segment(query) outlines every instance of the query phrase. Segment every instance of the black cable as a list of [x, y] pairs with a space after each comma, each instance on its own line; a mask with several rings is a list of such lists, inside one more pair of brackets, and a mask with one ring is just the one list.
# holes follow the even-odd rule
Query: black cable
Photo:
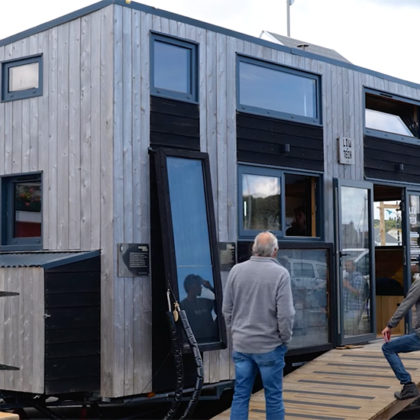
[[196, 340], [193, 332], [189, 323], [188, 318], [184, 310], [180, 310], [179, 313], [182, 326], [188, 341], [188, 343], [193, 353], [194, 359], [196, 366], [196, 381], [193, 393], [185, 410], [180, 420], [186, 419], [189, 414], [193, 412], [198, 401], [200, 396], [203, 384], [203, 364], [198, 344]]
[[169, 410], [165, 416], [163, 420], [170, 420], [175, 419], [176, 412], [180, 405], [182, 400], [183, 389], [184, 383], [184, 370], [182, 354], [182, 348], [178, 337], [177, 330], [177, 326], [174, 318], [174, 314], [169, 310], [167, 313], [169, 327], [170, 331], [171, 349], [173, 354], [175, 366], [176, 375], [176, 379], [175, 394]]

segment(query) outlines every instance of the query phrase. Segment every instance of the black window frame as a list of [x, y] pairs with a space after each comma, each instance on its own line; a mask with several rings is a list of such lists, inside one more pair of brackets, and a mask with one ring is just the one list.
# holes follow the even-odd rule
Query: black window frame
[[[42, 249], [43, 212], [43, 186], [42, 173], [36, 172], [37, 173], [32, 173], [4, 176], [0, 177], [1, 195], [1, 207], [2, 211], [1, 224], [1, 241], [0, 250], [37, 250]], [[40, 182], [41, 196], [41, 236], [37, 237], [17, 238], [13, 237], [14, 205], [14, 184], [21, 182], [27, 182], [30, 181]]]
[[[163, 34], [152, 32], [150, 38], [150, 93], [152, 95], [195, 103], [198, 103], [198, 44], [191, 41], [169, 36]], [[189, 92], [185, 93], [158, 87], [155, 86], [155, 73], [154, 46], [156, 41], [170, 45], [187, 49], [189, 50], [191, 59], [189, 65], [188, 73]]]
[[[237, 55], [236, 64], [236, 96], [237, 110], [241, 112], [245, 112], [260, 115], [268, 116], [281, 119], [305, 123], [315, 125], [322, 125], [321, 87], [321, 75], [311, 73], [264, 60], [242, 55]], [[242, 105], [240, 102], [240, 63], [242, 62], [262, 67], [263, 67], [283, 73], [291, 74], [295, 76], [299, 76], [303, 78], [314, 80], [316, 85], [316, 92], [314, 100], [314, 107], [316, 111], [316, 117], [307, 117], [297, 114], [279, 111], [248, 105]]]
[[[363, 125], [364, 135], [367, 136], [397, 141], [419, 145], [420, 143], [420, 127], [417, 127], [416, 133], [413, 133], [413, 136], [407, 136], [400, 134], [366, 127], [366, 109], [373, 109], [371, 108], [367, 108], [366, 103], [366, 95], [376, 96], [384, 101], [396, 101], [412, 105], [417, 107], [416, 113], [420, 126], [420, 101], [381, 91], [366, 87], [363, 87]], [[393, 114], [398, 116], [398, 113]]]
[[[162, 251], [162, 260], [164, 267], [164, 275], [167, 286], [174, 294], [177, 300], [179, 301], [178, 277], [175, 253], [175, 244], [173, 231], [169, 184], [168, 179], [167, 157], [174, 157], [188, 159], [201, 160], [203, 171], [204, 195], [206, 206], [208, 226], [209, 242], [212, 266], [212, 270], [219, 336], [219, 341], [206, 342], [198, 344], [201, 351], [206, 351], [226, 348], [227, 342], [226, 333], [226, 329], [222, 313], [222, 286], [220, 270], [219, 251], [216, 232], [216, 224], [213, 205], [213, 198], [210, 174], [210, 168], [209, 157], [207, 153], [186, 150], [162, 148], [159, 148], [152, 151], [154, 162], [156, 181], [157, 200], [159, 208], [159, 214], [161, 237], [162, 244], [164, 244]], [[189, 349], [187, 343], [184, 343], [184, 351], [188, 353]]]
[[[320, 242], [324, 241], [323, 206], [322, 198], [323, 194], [322, 190], [323, 186], [323, 177], [322, 173], [302, 171], [285, 168], [271, 167], [254, 165], [247, 163], [238, 163], [237, 171], [238, 181], [237, 196], [238, 204], [237, 208], [238, 220], [238, 238], [240, 241], [253, 239], [261, 230], [251, 229], [244, 229], [243, 224], [241, 204], [242, 200], [242, 174], [252, 174], [264, 176], [275, 176], [280, 178], [280, 212], [281, 230], [270, 230], [281, 241], [304, 242]], [[318, 187], [316, 197], [317, 210], [316, 221], [318, 236], [287, 236], [286, 233], [287, 228], [285, 223], [286, 219], [286, 183], [285, 181], [286, 175], [297, 175], [318, 178]]]
[[[1, 69], [2, 67], [2, 82], [1, 89], [2, 101], [5, 102], [24, 99], [40, 96], [42, 96], [43, 92], [43, 55], [37, 55], [24, 57], [18, 59], [10, 60], [2, 62]], [[19, 91], [9, 91], [9, 69], [14, 67], [18, 67], [24, 65], [31, 64], [33, 63], [38, 63], [38, 87]]]

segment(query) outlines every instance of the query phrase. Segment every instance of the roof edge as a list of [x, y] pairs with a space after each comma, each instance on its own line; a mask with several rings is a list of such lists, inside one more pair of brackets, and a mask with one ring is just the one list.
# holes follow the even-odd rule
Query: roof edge
[[0, 47], [4, 46], [11, 43], [18, 41], [22, 39], [44, 31], [52, 28], [58, 25], [66, 23], [79, 18], [113, 4], [115, 4], [115, 0], [102, 0], [100, 1], [62, 16], [28, 29], [0, 40]]
[[291, 54], [316, 60], [363, 73], [418, 89], [420, 89], [420, 84], [356, 65], [310, 52], [303, 51], [297, 48], [288, 47], [256, 37], [208, 23], [192, 18], [139, 3], [133, 2], [126, 3], [124, 0], [102, 0], [98, 2], [42, 24], [8, 37], [0, 41], [0, 47], [17, 41], [21, 39], [52, 28], [60, 24], [63, 24], [113, 4], [118, 6], [130, 8], [195, 26], [208, 30], [230, 36], [249, 42]]

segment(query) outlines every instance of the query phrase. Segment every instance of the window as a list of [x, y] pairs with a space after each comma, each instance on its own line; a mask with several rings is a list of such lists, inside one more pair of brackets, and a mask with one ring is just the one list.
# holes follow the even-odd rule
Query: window
[[176, 39], [157, 35], [152, 35], [151, 56], [151, 93], [156, 95], [191, 101], [197, 101], [197, 45]]
[[226, 339], [221, 316], [222, 292], [214, 216], [208, 155], [200, 152], [159, 149], [154, 155], [157, 201], [159, 202], [160, 214], [159, 222], [162, 236], [163, 250], [162, 260], [165, 265], [166, 280], [188, 318], [190, 325], [201, 350], [209, 350], [223, 347]]
[[296, 237], [320, 237], [319, 218], [319, 176], [312, 176], [294, 173], [290, 173], [277, 169], [252, 166], [239, 166], [239, 201], [240, 205], [239, 224], [240, 236], [249, 238], [254, 236], [261, 230], [271, 230], [279, 236]]
[[281, 250], [278, 254], [278, 260], [290, 272], [292, 292], [294, 299], [294, 304], [296, 312], [293, 330], [293, 339], [289, 346], [289, 350], [308, 347], [321, 346], [330, 342], [329, 331], [329, 307], [328, 296], [330, 285], [329, 273], [331, 269], [329, 264], [331, 255], [329, 249], [292, 249], [289, 245], [283, 244], [286, 248], [282, 248], [280, 243]]
[[8, 101], [33, 97], [42, 95], [42, 56], [36, 56], [2, 63], [2, 101]]
[[320, 123], [319, 87], [320, 81], [318, 76], [280, 66], [243, 57], [238, 58], [238, 109], [246, 111], [271, 115], [313, 123]]
[[4, 214], [2, 218], [2, 246], [14, 246], [26, 248], [27, 245], [32, 245], [38, 248], [41, 244], [42, 228], [42, 191], [41, 176], [38, 174], [34, 175], [30, 175], [11, 177], [4, 177], [1, 184], [2, 190], [2, 209]]
[[378, 92], [366, 91], [365, 96], [365, 130], [367, 134], [382, 137], [394, 139], [400, 139], [419, 138], [419, 106], [415, 102], [397, 97], [393, 95]]

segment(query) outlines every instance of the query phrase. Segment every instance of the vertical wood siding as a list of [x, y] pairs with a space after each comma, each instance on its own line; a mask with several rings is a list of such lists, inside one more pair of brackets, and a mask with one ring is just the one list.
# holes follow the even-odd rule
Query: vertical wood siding
[[[117, 244], [121, 242], [150, 242], [149, 176], [150, 112], [149, 58], [150, 30], [196, 42], [199, 46], [199, 79], [200, 151], [209, 152], [217, 229], [219, 241], [237, 241], [236, 54], [247, 55], [321, 75], [322, 100], [324, 196], [326, 241], [334, 242], [332, 181], [334, 177], [351, 180], [363, 180], [363, 86], [420, 100], [420, 89], [328, 63], [280, 51], [205, 29], [116, 5], [98, 11], [0, 48], [0, 61], [36, 54], [44, 54], [43, 96], [24, 100], [0, 103], [0, 175], [39, 171], [43, 172], [43, 248], [53, 250], [79, 250], [102, 249], [102, 287], [101, 338], [102, 358], [101, 395], [112, 397], [143, 393], [151, 390], [152, 377], [151, 318], [151, 277], [119, 278], [117, 270]], [[216, 382], [234, 377], [233, 367], [228, 350], [208, 352], [204, 354], [205, 382]], [[349, 136], [355, 141], [356, 163], [350, 166], [337, 164], [337, 139], [341, 136]], [[226, 282], [227, 273], [223, 272], [221, 281]]]
[[[41, 171], [43, 182], [43, 248], [51, 250], [83, 250], [102, 249], [102, 325], [106, 325], [102, 335], [103, 389], [107, 389], [107, 381], [112, 375], [113, 352], [112, 348], [114, 323], [113, 308], [113, 287], [114, 283], [113, 262], [114, 251], [112, 226], [113, 222], [113, 159], [112, 126], [113, 110], [113, 7], [108, 7], [99, 11], [57, 26], [53, 28], [0, 48], [0, 62], [30, 55], [43, 54], [43, 95], [39, 97], [0, 103], [0, 175], [7, 175]], [[27, 353], [33, 364], [32, 370], [43, 370], [38, 357], [39, 348]], [[40, 372], [34, 381], [32, 390], [27, 388], [29, 381], [22, 390], [30, 392], [43, 392], [38, 388], [43, 379]], [[25, 329], [25, 342], [18, 343], [18, 348], [33, 336]], [[31, 284], [25, 282], [24, 293], [31, 289]], [[37, 325], [29, 324], [34, 329], [38, 332]], [[21, 310], [32, 310], [29, 306]]]
[[14, 268], [1, 268], [0, 273], [0, 291], [19, 293], [14, 296], [0, 297], [0, 320], [2, 327], [0, 331], [0, 364], [16, 367], [20, 370], [1, 370], [0, 379], [0, 389], [4, 389], [35, 393], [44, 393], [44, 387], [44, 271], [40, 268], [26, 268], [18, 270]]

